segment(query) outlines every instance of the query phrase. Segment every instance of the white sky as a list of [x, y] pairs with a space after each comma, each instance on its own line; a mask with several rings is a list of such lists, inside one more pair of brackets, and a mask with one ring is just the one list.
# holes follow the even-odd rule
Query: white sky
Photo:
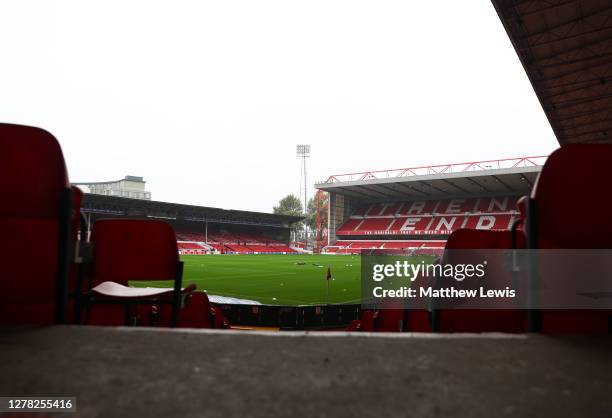
[[269, 212], [283, 195], [299, 192], [299, 167], [294, 145], [307, 142], [313, 147], [309, 167], [310, 184], [336, 173], [547, 154], [557, 147], [556, 140], [492, 4], [487, 1], [292, 1], [288, 0], [208, 1], [33, 1], [16, 0], [0, 2], [0, 121], [40, 126], [52, 132], [62, 144], [72, 182], [114, 180], [127, 174], [144, 176], [155, 200]]

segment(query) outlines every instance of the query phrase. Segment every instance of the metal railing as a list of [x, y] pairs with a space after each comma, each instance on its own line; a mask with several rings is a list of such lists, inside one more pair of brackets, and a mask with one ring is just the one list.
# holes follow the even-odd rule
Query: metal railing
[[533, 156], [529, 157], [512, 158], [462, 163], [436, 165], [406, 168], [360, 172], [331, 175], [326, 180], [317, 182], [316, 184], [327, 184], [339, 182], [356, 181], [374, 179], [398, 178], [415, 176], [456, 173], [513, 168], [522, 167], [542, 166], [547, 158], [547, 156]]

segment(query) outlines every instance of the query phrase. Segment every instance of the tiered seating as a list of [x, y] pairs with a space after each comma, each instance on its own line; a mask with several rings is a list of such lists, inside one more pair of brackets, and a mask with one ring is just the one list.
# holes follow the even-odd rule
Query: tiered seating
[[[512, 224], [518, 217], [516, 206], [517, 196], [499, 196], [494, 197], [379, 203], [359, 206], [344, 223], [335, 231], [340, 241], [323, 249], [329, 253], [356, 253], [350, 250], [359, 248], [359, 236], [371, 238], [374, 236], [382, 238], [404, 237], [411, 240], [409, 243], [389, 240], [384, 246], [375, 248], [404, 249], [429, 249], [432, 254], [439, 254], [443, 248], [444, 239], [453, 232], [460, 229], [494, 230], [509, 230]], [[412, 240], [421, 238], [427, 235], [435, 235], [437, 240], [418, 243]], [[353, 238], [348, 241], [346, 237]]]
[[223, 250], [223, 245], [219, 243], [208, 242], [208, 245], [213, 248], [218, 252], [221, 253]]
[[286, 244], [270, 238], [253, 234], [224, 232], [222, 233], [209, 233], [207, 242], [205, 242], [205, 234], [181, 231], [177, 233], [179, 252], [186, 254], [205, 254], [209, 252], [209, 248], [213, 248], [219, 253], [238, 253], [242, 254], [263, 253], [295, 253], [295, 251]]
[[177, 243], [179, 250], [183, 249], [188, 250], [192, 249], [197, 250], [205, 249], [205, 248], [202, 244], [195, 242], [185, 242], [179, 241]]
[[253, 251], [248, 247], [236, 244], [226, 244], [225, 247], [229, 252], [240, 253], [252, 253]]
[[177, 231], [176, 235], [178, 241], [204, 242], [205, 241], [205, 237], [203, 233], [199, 233], [187, 232]]
[[386, 231], [389, 227], [393, 221], [393, 218], [386, 217], [384, 218], [371, 218], [365, 219], [357, 225], [354, 231], [358, 233], [364, 232], [377, 231]]
[[273, 248], [265, 245], [251, 244], [250, 244], [249, 243], [248, 248], [254, 252], [274, 252], [274, 251], [270, 249]]
[[[353, 231], [359, 226], [363, 223], [363, 219], [359, 218], [350, 218], [352, 219], [348, 219], [338, 230], [337, 233], [340, 233], [349, 234]], [[355, 216], [357, 215], [352, 215]]]
[[193, 242], [177, 241], [177, 245], [179, 254], [198, 255], [207, 254], [210, 252], [210, 247], [201, 242]]
[[460, 228], [489, 230], [508, 230], [517, 213], [515, 209], [516, 197], [508, 196], [474, 199], [454, 199], [402, 202], [381, 203], [363, 206], [357, 209], [342, 226], [337, 229], [336, 234], [340, 236], [350, 235], [447, 235]]
[[248, 248], [254, 252], [263, 253], [294, 253], [295, 251], [291, 248], [286, 245], [282, 244], [274, 244], [264, 245], [248, 244]]

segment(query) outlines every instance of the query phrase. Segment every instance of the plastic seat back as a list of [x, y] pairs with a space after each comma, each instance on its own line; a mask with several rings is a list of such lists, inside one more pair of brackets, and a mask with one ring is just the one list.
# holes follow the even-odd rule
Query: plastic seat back
[[[212, 313], [212, 307], [206, 293], [201, 291], [197, 291], [190, 294], [183, 309], [181, 309], [179, 316], [179, 321], [178, 326], [182, 328], [214, 328]], [[165, 306], [161, 307], [163, 310], [161, 324], [165, 326], [170, 326], [170, 306]]]
[[63, 288], [66, 279], [68, 267], [68, 234], [70, 211], [70, 188], [63, 156], [59, 143], [50, 133], [38, 128], [5, 124], [0, 124], [0, 188], [7, 196], [0, 207], [0, 286], [0, 323], [11, 324], [47, 324], [63, 320], [66, 311], [56, 307], [61, 292], [58, 288], [58, 281]]
[[173, 228], [165, 222], [157, 220], [106, 219], [95, 222], [92, 229], [91, 240], [93, 248], [92, 286], [105, 281], [111, 281], [127, 286], [129, 281], [171, 281], [175, 279], [179, 260], [178, 251], [175, 234]]
[[378, 315], [375, 322], [375, 331], [380, 332], [402, 332], [403, 330], [404, 310], [402, 309], [388, 308], [390, 309], [382, 309], [378, 311]]
[[[468, 332], [472, 333], [489, 332], [499, 332], [518, 333], [526, 331], [526, 315], [524, 310], [500, 309], [461, 309], [441, 309], [436, 312], [436, 331], [443, 332]], [[510, 231], [496, 231], [460, 229], [450, 235], [446, 245], [446, 250], [465, 250], [512, 249], [512, 236]], [[497, 266], [489, 263], [487, 270], [487, 275], [506, 275], [511, 274], [502, 266]], [[471, 262], [474, 260], [460, 260], [461, 253], [451, 255], [451, 253], [445, 252], [443, 260], [450, 263], [460, 263]], [[525, 240], [523, 234], [517, 234], [517, 248], [524, 248]]]
[[[609, 165], [612, 160], [612, 144], [573, 144], [564, 146], [549, 156], [537, 180], [531, 195], [532, 205], [530, 209], [535, 213], [529, 213], [528, 226], [532, 246], [541, 249], [612, 249], [612, 218], [607, 215], [612, 204], [612, 195], [609, 191], [612, 180], [612, 172]], [[607, 333], [611, 331], [612, 311], [608, 310], [542, 310], [540, 327], [543, 332], [560, 333]], [[555, 277], [561, 274], [571, 274], [566, 270], [559, 272], [549, 268], [539, 273], [544, 277]], [[579, 193], [573, 194], [576, 189]]]
[[[537, 222], [536, 229], [538, 248], [556, 248], [579, 249], [612, 248], [612, 218], [607, 215], [612, 204], [612, 195], [609, 191], [612, 180], [612, 171], [609, 166], [612, 159], [612, 145], [573, 144], [564, 146], [551, 154], [547, 160], [534, 186], [531, 197], [536, 203]], [[571, 191], [580, 191], [576, 195]]]

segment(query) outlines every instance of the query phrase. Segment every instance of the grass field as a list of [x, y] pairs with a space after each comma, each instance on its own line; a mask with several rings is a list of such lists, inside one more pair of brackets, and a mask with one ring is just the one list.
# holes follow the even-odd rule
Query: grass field
[[[360, 256], [343, 256], [301, 255], [187, 255], [180, 257], [185, 264], [183, 284], [195, 283], [200, 290], [204, 290], [210, 294], [255, 300], [264, 304], [289, 305], [323, 304], [328, 303], [360, 303]], [[327, 292], [326, 272], [329, 265], [333, 278], [330, 282], [328, 297]], [[149, 286], [160, 286], [159, 282], [148, 282]]]

